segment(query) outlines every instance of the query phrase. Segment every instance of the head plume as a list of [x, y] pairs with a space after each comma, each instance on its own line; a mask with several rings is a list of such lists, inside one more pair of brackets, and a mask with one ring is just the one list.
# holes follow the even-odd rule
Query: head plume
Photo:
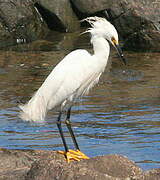
[[91, 38], [91, 43], [93, 37], [98, 38], [104, 38], [108, 40], [116, 49], [121, 59], [123, 60], [124, 64], [126, 64], [126, 60], [124, 58], [121, 50], [119, 46], [118, 39], [118, 35], [117, 31], [113, 25], [108, 21], [104, 18], [95, 16], [96, 17], [88, 17], [82, 20], [81, 22], [83, 22], [85, 21], [89, 23], [91, 27], [89, 28], [84, 32], [82, 34], [89, 32], [90, 32], [92, 37]]
[[84, 32], [82, 34], [89, 32], [92, 34], [90, 35], [95, 35], [101, 37], [103, 37], [108, 40], [111, 41], [112, 38], [116, 39], [117, 43], [118, 41], [118, 34], [114, 26], [108, 21], [104, 18], [95, 16], [96, 17], [88, 17], [80, 21], [83, 22], [85, 21], [89, 23], [91, 27], [89, 28]]

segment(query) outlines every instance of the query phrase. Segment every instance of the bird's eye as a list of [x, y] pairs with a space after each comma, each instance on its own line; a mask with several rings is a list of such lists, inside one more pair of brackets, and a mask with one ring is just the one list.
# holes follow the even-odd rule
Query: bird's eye
[[111, 40], [113, 43], [113, 44], [117, 45], [118, 44], [117, 40], [113, 37], [112, 36]]

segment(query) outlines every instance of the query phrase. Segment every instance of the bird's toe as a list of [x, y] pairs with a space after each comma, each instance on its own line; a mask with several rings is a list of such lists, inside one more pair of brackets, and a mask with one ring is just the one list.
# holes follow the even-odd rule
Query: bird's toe
[[58, 151], [58, 153], [63, 154], [65, 156], [68, 163], [72, 161], [79, 161], [83, 159], [89, 159], [89, 157], [87, 156], [79, 150], [69, 150], [68, 152], [62, 151]]

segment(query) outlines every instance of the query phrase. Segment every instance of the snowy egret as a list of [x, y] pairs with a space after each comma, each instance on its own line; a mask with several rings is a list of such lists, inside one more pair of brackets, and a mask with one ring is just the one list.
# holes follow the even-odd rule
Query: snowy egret
[[[118, 44], [118, 34], [114, 26], [109, 22], [105, 19], [100, 17], [88, 17], [82, 21], [86, 21], [92, 26], [83, 33], [89, 32], [91, 35], [91, 42], [93, 46], [94, 54], [92, 55], [85, 50], [81, 49], [73, 51], [66, 56], [64, 58], [52, 71], [41, 86], [29, 101], [29, 102], [24, 105], [20, 105], [21, 111], [20, 116], [23, 120], [36, 122], [40, 121], [44, 121], [47, 112], [55, 107], [59, 107], [59, 113], [57, 121], [57, 125], [65, 150], [64, 152], [60, 150], [60, 153], [64, 154], [68, 162], [74, 160], [89, 159], [86, 155], [81, 152], [72, 129], [70, 120], [71, 108], [76, 99], [88, 93], [93, 86], [98, 83], [99, 79], [107, 64], [109, 54], [110, 50], [109, 42], [116, 48], [121, 59], [125, 62], [122, 52]], [[66, 117], [65, 122], [67, 127], [69, 131], [74, 144], [76, 150], [69, 150], [62, 130], [61, 123], [61, 116], [64, 111], [66, 111]]]

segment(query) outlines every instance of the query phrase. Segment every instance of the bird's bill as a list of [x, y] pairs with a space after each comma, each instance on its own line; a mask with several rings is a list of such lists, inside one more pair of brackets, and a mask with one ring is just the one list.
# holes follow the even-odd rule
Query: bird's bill
[[112, 43], [114, 47], [115, 47], [117, 51], [119, 56], [125, 65], [126, 65], [126, 61], [123, 54], [121, 49], [118, 43], [115, 39], [115, 38], [110, 39], [112, 40]]
[[126, 65], [126, 59], [125, 59], [121, 49], [119, 45], [118, 44], [114, 44], [114, 48], [115, 47], [117, 51], [119, 56], [125, 65]]

